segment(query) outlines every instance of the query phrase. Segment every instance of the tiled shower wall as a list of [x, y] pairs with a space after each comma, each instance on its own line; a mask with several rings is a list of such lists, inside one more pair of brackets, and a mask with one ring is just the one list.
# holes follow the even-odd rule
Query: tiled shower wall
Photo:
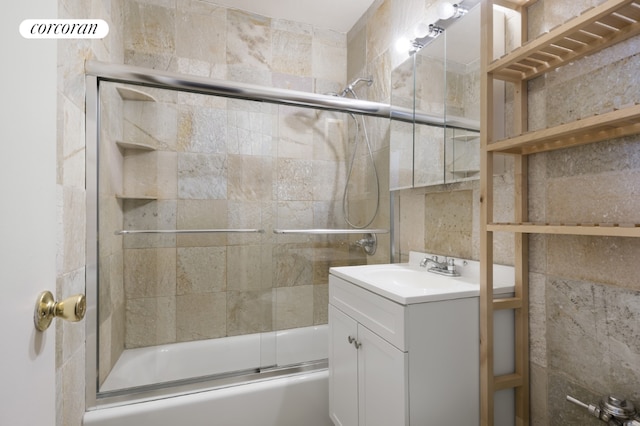
[[[58, 225], [57, 273], [56, 292], [58, 299], [85, 292], [86, 193], [85, 188], [85, 96], [84, 64], [86, 60], [95, 59], [107, 62], [122, 63], [124, 55], [122, 33], [123, 12], [121, 0], [102, 1], [68, 0], [58, 0], [58, 19], [80, 19], [84, 18], [103, 19], [109, 24], [110, 32], [107, 38], [99, 40], [58, 40], [58, 122], [57, 151]], [[85, 409], [85, 321], [77, 323], [58, 321], [56, 327], [56, 426], [80, 426]]]
[[[388, 259], [388, 237], [381, 236], [377, 256], [367, 259], [352, 244], [359, 237], [318, 237], [273, 235], [274, 228], [345, 228], [341, 199], [356, 130], [350, 115], [145, 88], [159, 102], [115, 101], [103, 108], [104, 141], [114, 161], [104, 165], [100, 178], [115, 185], [102, 185], [104, 205], [111, 216], [101, 218], [110, 227], [102, 232], [104, 263], [100, 279], [112, 285], [100, 287], [105, 306], [100, 319], [100, 376], [103, 381], [122, 349], [326, 323], [327, 275], [329, 266]], [[318, 93], [339, 92], [345, 84], [346, 35], [297, 23], [262, 17], [201, 2], [126, 2], [124, 6], [125, 63], [223, 79]], [[375, 209], [376, 185], [364, 139], [362, 123], [357, 131], [359, 140], [349, 192], [349, 217], [357, 226], [365, 223]], [[124, 229], [262, 228], [265, 234], [243, 235], [113, 236], [113, 230]], [[388, 228], [387, 164], [385, 159], [379, 167], [381, 199], [378, 216], [371, 227]], [[383, 144], [387, 119], [366, 118], [367, 135], [374, 150]], [[125, 151], [112, 145], [118, 140], [148, 144], [157, 148], [151, 152]], [[115, 99], [113, 89], [102, 91], [107, 99]]]
[[[353, 250], [345, 236], [322, 237], [273, 235], [273, 228], [345, 228], [341, 207], [341, 196], [346, 177], [346, 129], [349, 115], [146, 88], [159, 102], [124, 101], [123, 117], [103, 117], [102, 126], [109, 130], [117, 122], [125, 131], [111, 130], [104, 137], [101, 149], [112, 152], [101, 160], [104, 207], [115, 204], [101, 219], [101, 240], [112, 240], [111, 249], [105, 247], [104, 266], [114, 275], [106, 282], [123, 289], [126, 324], [123, 336], [111, 335], [112, 344], [127, 348], [259, 332], [326, 323], [328, 266], [365, 261], [359, 250]], [[261, 234], [155, 235], [112, 236], [121, 228], [135, 230], [162, 229], [263, 229]], [[122, 150], [113, 146], [119, 132], [123, 141], [150, 144], [157, 147], [155, 151]], [[124, 272], [114, 273], [108, 259], [121, 258], [115, 262]], [[103, 94], [109, 98], [114, 89], [104, 84]]]

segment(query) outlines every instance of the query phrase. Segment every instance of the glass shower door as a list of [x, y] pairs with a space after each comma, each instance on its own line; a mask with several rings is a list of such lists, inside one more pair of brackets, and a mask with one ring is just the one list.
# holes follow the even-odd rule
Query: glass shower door
[[[98, 395], [123, 394], [134, 388], [159, 387], [185, 382], [249, 374], [327, 358], [323, 327], [327, 325], [328, 267], [366, 263], [365, 254], [354, 243], [362, 234], [282, 233], [278, 230], [348, 229], [342, 205], [345, 185], [351, 185], [348, 212], [357, 223], [372, 212], [366, 147], [348, 142], [354, 137], [353, 120], [349, 114], [104, 81], [99, 82], [98, 195]], [[356, 178], [347, 183], [347, 167], [353, 167]], [[385, 119], [369, 119], [383, 127]], [[382, 228], [388, 218], [381, 214]]]

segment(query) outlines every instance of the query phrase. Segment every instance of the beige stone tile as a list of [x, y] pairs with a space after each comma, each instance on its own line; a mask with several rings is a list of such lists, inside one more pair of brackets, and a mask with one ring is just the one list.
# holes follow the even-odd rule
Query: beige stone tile
[[[124, 200], [123, 205], [124, 216], [122, 229], [129, 230], [172, 230], [176, 229], [176, 216], [177, 204], [175, 200], [160, 200], [156, 201], [140, 200], [130, 199], [132, 200]], [[128, 235], [120, 237], [122, 241], [121, 245], [125, 248], [175, 247], [176, 243], [176, 236], [169, 234], [165, 235], [159, 234], [141, 234], [137, 235]]]
[[127, 299], [126, 306], [125, 347], [132, 348], [150, 346], [167, 343], [171, 343], [176, 341], [176, 296], [169, 296], [167, 297], [150, 297]]
[[300, 286], [280, 288], [276, 289], [275, 314], [275, 326], [277, 330], [308, 326], [313, 325], [313, 285], [302, 285]]
[[111, 321], [109, 317], [107, 320], [101, 322], [98, 328], [98, 340], [99, 344], [97, 357], [99, 365], [97, 366], [98, 374], [98, 381], [100, 387], [102, 385], [110, 372], [115, 362], [115, 361], [111, 359], [111, 352], [112, 344], [111, 339], [112, 335], [111, 330]]
[[176, 26], [175, 17], [175, 9], [165, 6], [140, 3], [140, 2], [125, 2], [124, 29], [125, 50], [133, 51], [145, 54], [150, 54], [175, 53], [175, 30]]
[[312, 68], [312, 74], [314, 78], [318, 78], [339, 83], [346, 81], [347, 59], [346, 40], [340, 40], [336, 38], [322, 38], [314, 35], [311, 48]]
[[347, 48], [348, 53], [347, 58], [347, 71], [346, 76], [348, 78], [341, 83], [347, 84], [347, 80], [360, 73], [367, 66], [367, 30], [365, 25], [359, 28], [355, 28], [348, 33]]
[[274, 267], [273, 276], [273, 283], [274, 287], [280, 287], [303, 286], [313, 284], [313, 261], [314, 249], [306, 244], [277, 244], [273, 250]]
[[241, 246], [229, 246], [227, 249], [227, 287], [228, 291], [244, 292], [249, 291], [264, 290], [272, 288], [272, 270], [273, 256], [269, 246], [265, 249], [262, 245], [245, 245]]
[[550, 180], [547, 189], [547, 222], [592, 223], [634, 223], [637, 219], [637, 213], [640, 206], [639, 198], [636, 194], [640, 177], [640, 172], [626, 172], [601, 173], [592, 177], [580, 176]]
[[123, 195], [138, 197], [157, 197], [157, 173], [158, 167], [157, 156], [157, 152], [153, 151], [137, 151], [132, 150], [124, 156], [123, 174], [124, 176], [123, 187]]
[[273, 160], [267, 156], [267, 158], [255, 156], [235, 155], [228, 155], [228, 199], [233, 200], [258, 201], [268, 201], [272, 199], [272, 194], [274, 174], [273, 167]]
[[327, 324], [328, 320], [328, 299], [329, 301], [328, 292], [328, 284], [324, 284], [320, 285], [314, 285], [313, 288], [314, 317], [313, 324]]
[[411, 250], [418, 251], [424, 251], [425, 247], [425, 194], [420, 192], [414, 194], [410, 191], [403, 191], [399, 203], [400, 248], [402, 253], [407, 253]]
[[181, 111], [178, 124], [178, 144], [177, 148], [180, 152], [210, 154], [224, 154], [227, 150], [227, 111], [223, 109], [198, 106]]
[[[277, 203], [276, 227], [283, 229], [308, 229], [313, 227], [313, 203], [310, 201], [286, 201]], [[285, 239], [289, 236], [280, 236], [283, 241]], [[296, 241], [300, 238], [293, 237]]]
[[227, 297], [227, 325], [228, 335], [236, 335], [265, 332], [272, 330], [272, 321], [273, 292], [269, 288], [268, 290], [252, 291], [230, 291], [226, 293]]
[[277, 128], [277, 118], [271, 110], [266, 108], [256, 108], [256, 105], [251, 105], [244, 101], [239, 105], [234, 101], [227, 112], [227, 116], [228, 120], [227, 125], [227, 149], [229, 154], [233, 154], [259, 156], [275, 156]]
[[312, 161], [312, 188], [313, 200], [335, 200], [341, 198], [344, 190], [344, 183], [346, 174], [345, 169], [345, 164], [341, 162], [327, 161]]
[[146, 297], [171, 296], [176, 294], [176, 248], [155, 248], [153, 249], [125, 249], [124, 260], [124, 273], [125, 293], [128, 300], [135, 298]]
[[467, 258], [471, 258], [472, 205], [472, 191], [451, 191], [453, 192], [427, 194], [425, 201], [425, 247], [427, 251], [440, 254]]
[[176, 341], [189, 341], [221, 337], [226, 336], [226, 293], [201, 293], [181, 295], [176, 297]]
[[347, 160], [347, 154], [349, 142], [347, 138], [347, 130], [348, 124], [351, 119], [348, 115], [335, 112], [322, 111], [317, 113], [317, 119], [313, 128], [313, 159], [320, 160], [344, 162]]
[[126, 321], [126, 312], [124, 302], [122, 302], [114, 308], [110, 323], [111, 334], [110, 343], [110, 350], [111, 352], [109, 358], [113, 365], [119, 358], [125, 347], [126, 329], [125, 331]]
[[272, 29], [272, 64], [271, 69], [276, 72], [301, 76], [311, 76], [312, 66], [312, 57], [310, 54], [312, 47], [312, 36], [295, 32]]
[[188, 247], [177, 249], [177, 295], [212, 292], [220, 292], [226, 290], [227, 277], [226, 267], [227, 257], [227, 250], [223, 247]]
[[313, 151], [313, 145], [314, 133], [313, 128], [319, 120], [314, 111], [304, 108], [285, 106], [280, 106], [278, 116], [278, 135], [277, 150], [280, 161], [291, 159], [307, 160], [311, 158]]
[[177, 9], [175, 34], [176, 56], [205, 61], [212, 63], [226, 63], [226, 39], [227, 35], [226, 8], [219, 8], [205, 2], [198, 2], [204, 6], [209, 6], [208, 10], [192, 10]]
[[261, 69], [270, 69], [272, 61], [271, 48], [271, 19], [247, 13], [239, 10], [229, 9], [227, 13], [227, 52], [226, 56], [228, 64], [241, 64], [246, 67]]
[[375, 10], [366, 26], [367, 30], [366, 34], [367, 40], [366, 48], [367, 54], [367, 59], [375, 58], [387, 50], [392, 44], [393, 30], [393, 15], [392, 2], [385, 1]]
[[177, 175], [177, 160], [178, 156], [176, 152], [161, 151], [157, 151], [157, 168], [156, 172], [157, 176], [157, 188], [156, 192], [158, 199], [176, 200], [178, 191], [177, 184], [178, 180]]
[[282, 73], [274, 72], [272, 75], [272, 86], [277, 88], [281, 88], [289, 90], [294, 90], [312, 93], [314, 90], [314, 79], [309, 76], [301, 76]]
[[110, 274], [112, 270], [112, 256], [110, 255], [100, 259], [98, 270], [98, 324], [101, 325], [104, 321], [108, 320], [112, 312], [111, 288], [114, 284], [111, 283]]
[[555, 276], [561, 276], [574, 279], [595, 282], [640, 291], [640, 286], [638, 282], [637, 261], [640, 255], [640, 248], [635, 240], [631, 238], [604, 238], [577, 236], [550, 236], [547, 241], [547, 274]]
[[159, 92], [137, 86], [131, 87], [154, 96], [159, 102], [125, 101], [122, 109], [123, 129], [123, 142], [146, 144], [160, 150], [175, 151], [179, 136], [179, 119], [178, 110], [175, 105], [175, 101], [167, 91]]
[[83, 423], [81, 420], [85, 411], [85, 374], [86, 364], [84, 351], [76, 351], [71, 359], [62, 366], [60, 378], [62, 391], [65, 393], [62, 402], [62, 424], [72, 426], [79, 426]]
[[86, 230], [84, 225], [86, 216], [86, 195], [84, 189], [69, 187], [62, 187], [62, 227], [63, 233], [62, 238], [62, 253], [58, 252], [62, 257], [62, 262], [57, 263], [62, 266], [62, 270], [58, 270], [58, 274], [66, 273], [84, 267], [85, 263], [85, 256]]
[[[223, 200], [178, 200], [177, 229], [228, 229], [228, 224], [227, 201]], [[228, 236], [224, 233], [217, 234], [185, 234], [177, 236], [177, 244], [179, 247], [200, 246], [226, 245]]]
[[235, 245], [258, 244], [265, 243], [274, 237], [271, 231], [273, 224], [271, 210], [272, 202], [258, 202], [228, 201], [228, 224], [229, 228], [238, 229], [254, 229], [263, 230], [263, 233], [236, 233], [227, 235], [227, 240], [229, 245]]
[[[547, 278], [547, 327], [548, 365], [555, 371], [561, 371], [568, 377], [592, 388], [606, 389], [608, 381], [607, 371], [611, 364], [611, 354], [608, 347], [607, 336], [607, 325], [604, 309], [604, 288], [584, 281], [575, 281], [558, 278]], [[594, 368], [594, 362], [598, 363], [598, 368]]]
[[199, 199], [203, 200], [210, 199], [226, 199], [227, 195], [227, 161], [225, 155], [180, 153], [178, 155], [178, 197], [184, 199]]

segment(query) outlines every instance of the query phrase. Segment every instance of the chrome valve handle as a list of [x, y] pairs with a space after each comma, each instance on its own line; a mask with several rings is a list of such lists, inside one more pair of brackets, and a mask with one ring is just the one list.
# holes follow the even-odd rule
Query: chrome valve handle
[[599, 406], [591, 404], [586, 404], [567, 394], [566, 399], [575, 404], [587, 409], [591, 415], [607, 423], [611, 426], [640, 426], [640, 419], [632, 402], [617, 396], [611, 395], [602, 400]]

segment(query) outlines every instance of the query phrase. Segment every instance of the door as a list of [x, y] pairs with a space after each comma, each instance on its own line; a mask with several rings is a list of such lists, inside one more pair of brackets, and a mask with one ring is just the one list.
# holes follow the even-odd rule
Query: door
[[329, 404], [330, 416], [336, 426], [358, 426], [358, 352], [354, 344], [358, 333], [357, 322], [333, 306], [329, 304], [329, 393], [330, 397]]
[[16, 426], [44, 426], [55, 425], [55, 327], [42, 334], [35, 330], [33, 317], [36, 300], [41, 291], [49, 290], [55, 293], [56, 283], [56, 42], [51, 40], [28, 40], [21, 37], [18, 30], [21, 21], [30, 18], [57, 17], [57, 1], [33, 0], [26, 2], [18, 2], [2, 11], [0, 31], [3, 46], [2, 93], [2, 114], [0, 132], [0, 282], [4, 297], [0, 326], [0, 335], [3, 341], [0, 374], [3, 384], [0, 391], [0, 424]]
[[397, 426], [408, 425], [408, 383], [407, 358], [408, 354], [398, 349], [362, 325], [358, 325], [358, 341], [360, 345], [358, 352], [358, 362], [359, 426]]

